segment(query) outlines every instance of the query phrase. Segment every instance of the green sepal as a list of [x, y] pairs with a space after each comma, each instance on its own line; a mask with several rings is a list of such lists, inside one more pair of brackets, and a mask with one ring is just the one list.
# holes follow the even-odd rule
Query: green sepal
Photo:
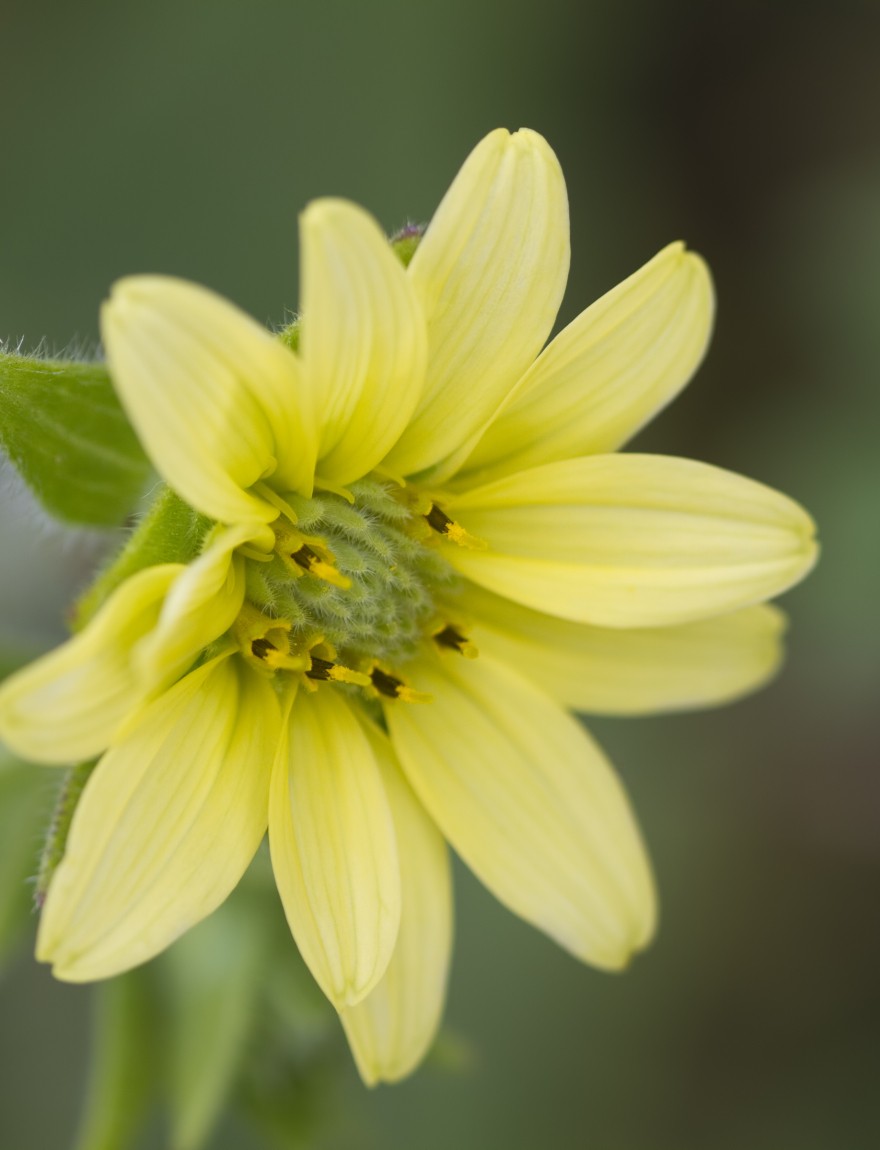
[[142, 968], [103, 982], [94, 988], [92, 1046], [87, 1096], [75, 1146], [77, 1150], [128, 1150], [143, 1127], [145, 1117], [154, 1099], [157, 1078], [156, 1061], [157, 1046], [155, 1025], [156, 1007], [151, 968]]
[[301, 329], [301, 319], [297, 315], [291, 322], [281, 329], [278, 336], [282, 343], [290, 350], [296, 353], [299, 349]]
[[408, 267], [420, 243], [425, 231], [425, 225], [417, 225], [411, 224], [406, 226], [392, 236], [390, 242], [393, 250], [404, 266]]
[[87, 782], [95, 766], [96, 762], [86, 762], [69, 769], [65, 772], [59, 787], [40, 856], [34, 892], [34, 903], [37, 909], [42, 908], [53, 876], [63, 857], [74, 812]]
[[37, 861], [39, 841], [51, 801], [46, 773], [20, 762], [0, 749], [0, 967], [4, 964], [32, 921], [33, 877]]
[[246, 891], [235, 892], [217, 912], [188, 932], [156, 965], [162, 975], [168, 1031], [165, 1063], [168, 1075], [172, 1150], [201, 1150], [230, 1100], [230, 1093], [246, 1059], [266, 957], [262, 907], [253, 905]]
[[97, 362], [81, 362], [21, 356], [0, 346], [0, 444], [46, 510], [52, 515], [69, 523], [108, 527], [123, 521], [144, 491], [152, 469], [118, 401], [105, 365]]
[[76, 604], [73, 613], [73, 631], [81, 630], [114, 590], [134, 574], [150, 566], [171, 563], [188, 564], [199, 554], [204, 539], [212, 524], [211, 520], [194, 510], [167, 487], [161, 486], [147, 511], [121, 550], [111, 561]]

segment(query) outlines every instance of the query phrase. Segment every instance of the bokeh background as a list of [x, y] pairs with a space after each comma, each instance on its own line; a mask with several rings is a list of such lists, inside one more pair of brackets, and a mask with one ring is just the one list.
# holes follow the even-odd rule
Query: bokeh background
[[[572, 271], [563, 322], [676, 237], [706, 254], [716, 277], [720, 308], [713, 348], [695, 383], [638, 441], [640, 448], [696, 457], [749, 474], [793, 494], [816, 515], [825, 548], [818, 570], [784, 601], [793, 623], [784, 674], [761, 695], [713, 713], [591, 724], [627, 780], [655, 860], [664, 911], [656, 945], [620, 978], [583, 968], [503, 910], [461, 870], [457, 875], [457, 944], [441, 1053], [412, 1080], [394, 1089], [363, 1091], [340, 1046], [341, 1079], [317, 1125], [316, 1145], [332, 1150], [553, 1147], [557, 1150], [818, 1150], [880, 1146], [880, 757], [878, 751], [880, 492], [876, 446], [880, 421], [880, 6], [873, 0], [701, 3], [696, 0], [447, 0], [407, 4], [386, 0], [155, 0], [147, 5], [108, 0], [0, 0], [0, 335], [61, 349], [97, 341], [97, 307], [114, 277], [136, 271], [173, 272], [208, 284], [272, 324], [297, 305], [296, 212], [314, 195], [344, 194], [368, 206], [389, 229], [428, 217], [472, 144], [494, 126], [539, 128], [556, 148], [568, 179], [573, 233]], [[59, 986], [31, 962], [26, 938], [0, 975], [0, 1146], [14, 1150], [65, 1150], [71, 1139], [86, 1077], [90, 989]], [[5, 472], [0, 490], [0, 638], [5, 649], [41, 650], [62, 636], [65, 606], [104, 544], [98, 536], [73, 535], [39, 517]], [[233, 1118], [217, 1128], [215, 1150], [263, 1145]], [[49, 806], [51, 778], [33, 801]]]

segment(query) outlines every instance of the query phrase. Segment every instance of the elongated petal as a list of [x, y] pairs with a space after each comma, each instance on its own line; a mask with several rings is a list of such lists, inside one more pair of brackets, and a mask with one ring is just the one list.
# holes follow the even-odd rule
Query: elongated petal
[[390, 701], [385, 708], [393, 745], [416, 793], [459, 855], [503, 903], [583, 960], [606, 969], [620, 969], [650, 939], [656, 922], [653, 886], [642, 842], [623, 790], [601, 752], [575, 720], [515, 671], [482, 656], [473, 663], [454, 654], [412, 665], [412, 684], [434, 696], [425, 706]]
[[308, 395], [300, 383], [297, 358], [247, 315], [207, 289], [170, 277], [145, 276], [119, 280], [102, 311], [102, 334], [114, 383], [125, 408], [155, 466], [173, 489], [201, 512], [225, 523], [270, 521], [278, 514], [275, 508], [246, 489], [270, 473], [277, 486], [311, 495], [316, 443]]
[[291, 930], [304, 959], [321, 988], [338, 1008], [359, 1001], [380, 981], [390, 961], [400, 922], [400, 876], [394, 830], [385, 791], [373, 751], [365, 734], [346, 702], [330, 687], [311, 695], [301, 692], [294, 702], [287, 735], [282, 737], [273, 775], [270, 803], [270, 845], [277, 884]]
[[452, 889], [448, 853], [442, 836], [403, 778], [386, 736], [375, 727], [368, 731], [390, 803], [401, 863], [401, 918], [398, 939], [386, 973], [376, 987], [359, 1004], [341, 1009], [340, 1016], [361, 1075], [368, 1086], [380, 1081], [395, 1082], [406, 1076], [419, 1064], [434, 1040], [442, 1015], [452, 941]]
[[664, 627], [621, 629], [580, 624], [535, 611], [469, 584], [457, 604], [474, 622], [468, 634], [480, 651], [515, 666], [563, 705], [584, 712], [615, 714], [644, 714], [726, 703], [763, 685], [780, 666], [785, 616], [777, 609], [763, 604], [695, 623]]
[[708, 270], [699, 256], [685, 251], [682, 243], [670, 244], [646, 265], [592, 305], [555, 338], [524, 377], [465, 465], [466, 476], [481, 483], [544, 463], [617, 449], [683, 388], [698, 367], [707, 346], [714, 313], [714, 295]]
[[551, 464], [518, 474], [449, 500], [450, 511], [468, 531], [487, 542], [487, 551], [472, 551], [450, 546], [445, 551], [452, 564], [478, 584], [530, 607], [573, 620], [611, 627], [651, 627], [687, 622], [734, 610], [781, 593], [804, 576], [815, 560], [814, 525], [804, 510], [787, 497], [760, 484], [706, 464], [661, 456], [609, 455]]
[[320, 432], [318, 472], [322, 477], [343, 485], [365, 475], [378, 464], [401, 435], [423, 391], [427, 343], [425, 319], [404, 268], [374, 219], [356, 205], [341, 200], [325, 199], [312, 203], [301, 217], [303, 308], [300, 347], [305, 382], [313, 399]]
[[197, 669], [149, 706], [138, 723], [100, 761], [77, 808], [63, 860], [51, 884], [38, 932], [38, 959], [51, 962], [57, 978], [78, 982], [107, 977], [146, 961], [215, 909], [235, 886], [255, 852], [266, 829], [270, 767], [278, 739], [279, 719], [276, 698], [268, 682], [236, 659], [220, 659]]
[[241, 608], [245, 591], [244, 559], [234, 553], [236, 548], [259, 536], [265, 526], [244, 524], [216, 530], [200, 556], [188, 566], [176, 581], [164, 603], [156, 629], [139, 643], [136, 653], [137, 666], [147, 675], [158, 680], [164, 677], [173, 678], [185, 671], [199, 652], [224, 633], [234, 622]]
[[569, 265], [569, 227], [566, 189], [558, 161], [544, 139], [530, 130], [508, 133], [499, 129], [485, 138], [470, 155], [440, 205], [410, 264], [409, 274], [428, 321], [429, 361], [426, 389], [413, 420], [388, 459], [388, 468], [403, 475], [441, 465], [482, 429], [534, 359], [550, 333], [564, 291]]
[[0, 689], [0, 736], [18, 755], [40, 762], [59, 765], [89, 759], [105, 750], [122, 722], [139, 706], [155, 682], [145, 681], [131, 659], [137, 642], [155, 626], [165, 595], [185, 568], [177, 563], [147, 568], [122, 583], [81, 633], [9, 678]]

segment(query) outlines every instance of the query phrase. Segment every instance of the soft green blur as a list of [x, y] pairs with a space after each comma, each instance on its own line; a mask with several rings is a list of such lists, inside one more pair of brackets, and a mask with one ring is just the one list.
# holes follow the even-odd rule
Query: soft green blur
[[[95, 343], [97, 310], [111, 280], [129, 272], [172, 272], [206, 283], [273, 324], [297, 305], [296, 213], [314, 195], [343, 194], [369, 207], [388, 229], [427, 218], [470, 147], [491, 127], [531, 125], [550, 139], [568, 175], [574, 254], [565, 320], [676, 237], [685, 239], [709, 259], [719, 290], [719, 327], [707, 362], [686, 395], [638, 440], [640, 447], [704, 459], [762, 479], [799, 499], [817, 518], [825, 552], [816, 573], [784, 602], [792, 620], [788, 667], [759, 697], [710, 714], [591, 725], [623, 772], [653, 852], [664, 910], [657, 943], [622, 977], [584, 969], [504, 911], [464, 873], [458, 873], [458, 934], [445, 1036], [434, 1061], [405, 1086], [366, 1093], [348, 1063], [320, 1145], [335, 1150], [473, 1150], [551, 1146], [556, 1150], [812, 1150], [879, 1145], [880, 786], [876, 697], [880, 674], [878, 426], [880, 422], [880, 69], [880, 8], [872, 1], [701, 4], [696, 0], [467, 0], [406, 4], [383, 0], [159, 0], [139, 5], [109, 0], [5, 0], [0, 9], [0, 335], [60, 350]], [[15, 1150], [66, 1150], [84, 1086], [88, 990], [57, 985], [23, 953], [0, 982], [0, 1146]], [[37, 521], [4, 472], [0, 513], [1, 646], [37, 650], [61, 637], [66, 601], [84, 582], [103, 543]], [[251, 1134], [230, 1124], [212, 1145], [249, 1150]]]

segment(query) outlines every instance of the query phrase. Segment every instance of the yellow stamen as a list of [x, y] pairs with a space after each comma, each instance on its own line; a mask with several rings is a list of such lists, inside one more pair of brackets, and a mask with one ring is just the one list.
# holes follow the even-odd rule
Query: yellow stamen
[[430, 694], [417, 691], [405, 685], [401, 685], [398, 690], [396, 697], [404, 702], [413, 704], [424, 703], [430, 703], [433, 698]]
[[461, 525], [454, 521], [435, 503], [431, 503], [430, 508], [423, 516], [434, 531], [462, 547], [474, 550], [487, 550], [487, 544], [482, 540], [468, 533]]
[[313, 656], [310, 661], [311, 665], [306, 673], [308, 678], [317, 681], [328, 681], [345, 682], [363, 686], [371, 686], [371, 681], [369, 676], [340, 664], [333, 663]]
[[485, 541], [468, 533], [461, 525], [456, 522], [452, 522], [447, 529], [445, 533], [447, 538], [464, 548], [472, 550], [487, 550], [488, 546]]
[[417, 691], [405, 684], [399, 679], [375, 665], [370, 673], [370, 683], [377, 694], [411, 703], [420, 703], [429, 702], [433, 699], [431, 695]]
[[275, 550], [293, 576], [299, 577], [304, 574], [310, 574], [344, 590], [350, 588], [351, 580], [336, 569], [334, 556], [321, 539], [309, 536], [282, 523], [278, 523], [274, 525], [276, 539]]
[[361, 686], [371, 686], [371, 681], [369, 676], [363, 673], [344, 666], [340, 664], [334, 665], [330, 674], [330, 678], [336, 681], [345, 682]]
[[475, 659], [479, 654], [478, 648], [449, 623], [431, 635], [435, 642], [440, 646], [449, 648], [458, 651], [464, 658]]
[[268, 616], [247, 602], [243, 606], [232, 629], [232, 636], [246, 660], [253, 666], [263, 671], [272, 672], [278, 669], [304, 670], [307, 664], [305, 659], [290, 655], [289, 633], [291, 626], [289, 621]]
[[274, 670], [287, 670], [300, 673], [307, 672], [309, 661], [307, 656], [287, 654], [278, 651], [267, 653], [264, 660], [267, 666]]
[[290, 556], [293, 562], [310, 574], [342, 589], [348, 589], [351, 585], [351, 580], [340, 572], [330, 563], [320, 558], [309, 544], [305, 544]]

